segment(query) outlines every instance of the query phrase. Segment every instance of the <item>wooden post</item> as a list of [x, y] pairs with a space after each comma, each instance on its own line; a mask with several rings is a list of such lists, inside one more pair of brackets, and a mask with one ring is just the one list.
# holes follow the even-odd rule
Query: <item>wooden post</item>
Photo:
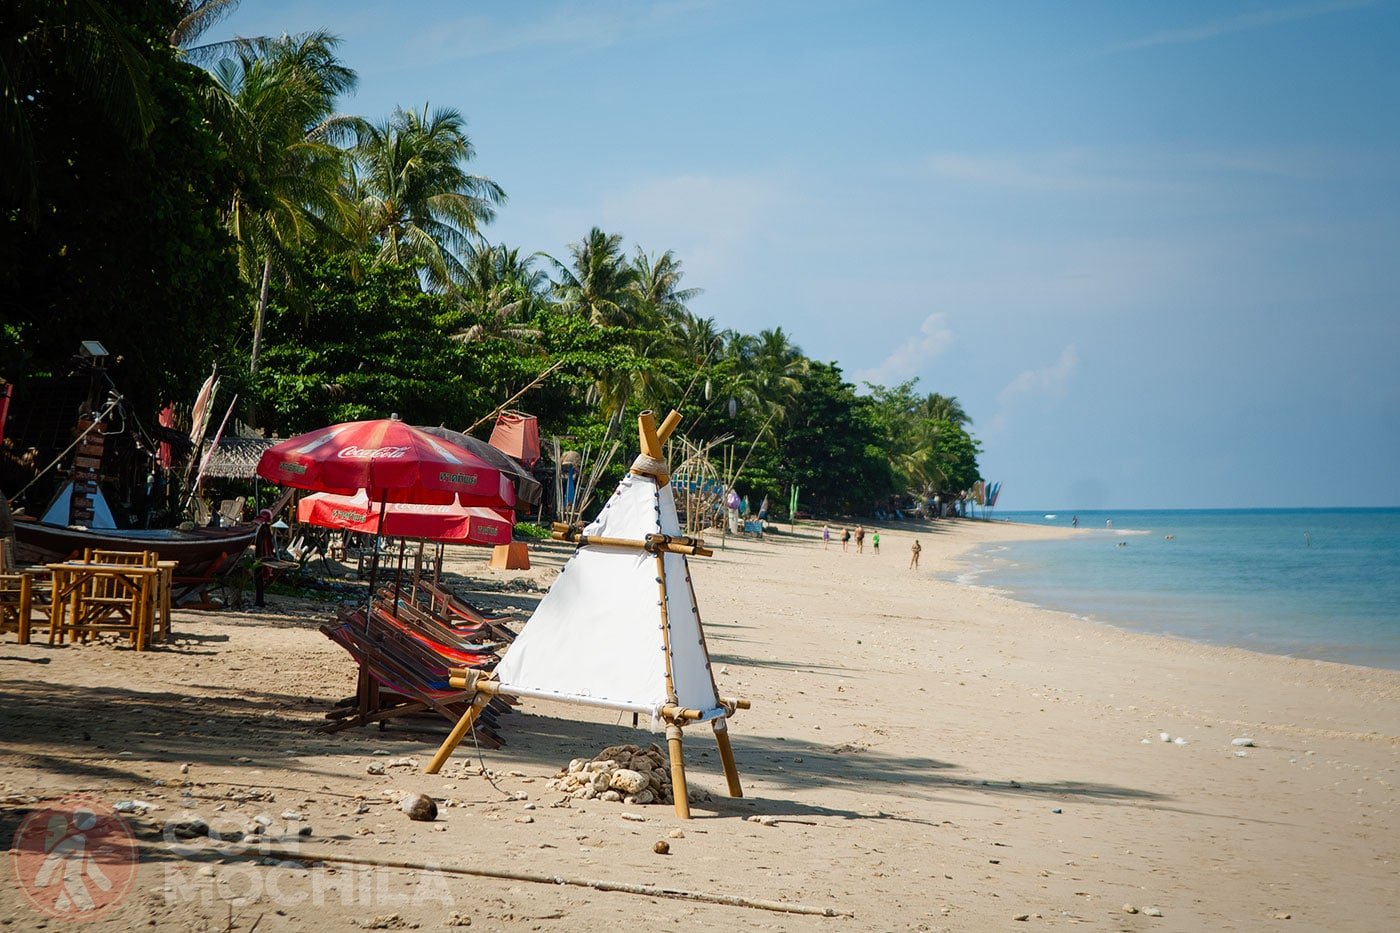
[[684, 765], [681, 726], [674, 722], [668, 722], [666, 730], [671, 769], [673, 797], [676, 816], [681, 819], [691, 819], [689, 807]]
[[743, 797], [743, 793], [739, 778], [727, 729], [727, 723], [725, 717], [715, 718], [712, 723], [719, 752], [727, 782], [730, 796], [738, 798]]
[[671, 410], [657, 430], [658, 439], [660, 444], [663, 445], [669, 440], [670, 436], [679, 425], [682, 419], [681, 414], [675, 409]]

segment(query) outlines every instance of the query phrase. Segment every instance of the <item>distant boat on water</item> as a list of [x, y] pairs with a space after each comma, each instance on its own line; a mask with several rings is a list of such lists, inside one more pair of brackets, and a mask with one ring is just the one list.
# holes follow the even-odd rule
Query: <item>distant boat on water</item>
[[1044, 517], [1045, 520], [1054, 520], [1058, 517], [1056, 513], [1051, 513], [1049, 514], [1045, 514]]

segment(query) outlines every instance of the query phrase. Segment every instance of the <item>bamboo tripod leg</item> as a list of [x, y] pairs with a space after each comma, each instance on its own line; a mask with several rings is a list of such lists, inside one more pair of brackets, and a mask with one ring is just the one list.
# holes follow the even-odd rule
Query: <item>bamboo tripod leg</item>
[[675, 812], [679, 819], [691, 819], [688, 799], [688, 792], [685, 778], [681, 727], [674, 723], [667, 723], [666, 732], [670, 759]]
[[479, 691], [468, 709], [462, 716], [439, 748], [425, 771], [429, 774], [437, 774], [471, 728], [481, 712], [490, 701], [490, 694]]
[[743, 794], [727, 728], [727, 722], [723, 716], [712, 721], [717, 745], [731, 797], [742, 798]]

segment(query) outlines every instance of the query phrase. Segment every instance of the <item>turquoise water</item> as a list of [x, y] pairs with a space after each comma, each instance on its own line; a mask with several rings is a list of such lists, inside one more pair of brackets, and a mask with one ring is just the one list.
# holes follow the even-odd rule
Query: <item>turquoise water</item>
[[[1082, 511], [1077, 514], [1085, 533], [1069, 540], [1013, 543], [986, 547], [972, 554], [960, 580], [1004, 590], [1026, 601], [1132, 629], [1280, 654], [1400, 669], [1400, 509], [1344, 509], [1336, 510], [1210, 510]], [[997, 512], [995, 519], [1069, 528], [1073, 513]]]

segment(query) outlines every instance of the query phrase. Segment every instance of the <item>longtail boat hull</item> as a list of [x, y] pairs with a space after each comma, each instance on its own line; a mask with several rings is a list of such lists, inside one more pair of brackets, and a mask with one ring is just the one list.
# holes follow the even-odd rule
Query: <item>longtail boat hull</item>
[[176, 560], [174, 596], [178, 603], [186, 605], [205, 601], [205, 591], [215, 578], [231, 570], [253, 542], [257, 528], [256, 523], [245, 523], [223, 528], [210, 528], [182, 531], [175, 529], [83, 529], [34, 521], [15, 521], [16, 559], [23, 563], [50, 563], [80, 558], [86, 548], [122, 551], [156, 551], [160, 560]]

